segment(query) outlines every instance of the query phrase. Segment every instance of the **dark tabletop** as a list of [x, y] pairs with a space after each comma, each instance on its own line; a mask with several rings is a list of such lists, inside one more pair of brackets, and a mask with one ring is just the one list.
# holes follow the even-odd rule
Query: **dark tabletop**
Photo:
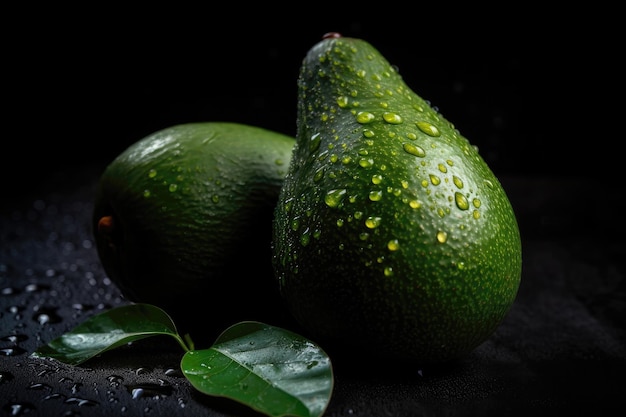
[[[464, 360], [447, 366], [419, 369], [395, 365], [390, 370], [366, 363], [356, 366], [338, 361], [335, 365], [335, 388], [326, 416], [527, 415], [562, 412], [609, 412], [622, 405], [626, 370], [626, 291], [625, 268], [626, 244], [604, 227], [604, 207], [575, 206], [565, 215], [562, 210], [563, 201], [571, 205], [573, 195], [592, 184], [581, 179], [536, 178], [528, 179], [503, 177], [502, 181], [518, 214], [523, 238], [523, 273], [518, 298], [496, 333]], [[166, 340], [147, 339], [108, 353], [77, 367], [29, 358], [34, 349], [69, 330], [94, 314], [128, 303], [103, 272], [96, 253], [90, 223], [94, 186], [100, 167], [86, 167], [74, 174], [51, 175], [40, 190], [4, 205], [0, 219], [0, 346], [3, 357], [0, 363], [1, 410], [4, 415], [38, 414], [43, 415], [203, 415], [212, 416], [255, 415], [244, 407], [196, 392], [182, 375], [179, 366], [182, 353], [179, 346]]]
[[[522, 281], [516, 301], [497, 331], [465, 359], [446, 366], [417, 368], [407, 366], [334, 361], [335, 387], [325, 417], [454, 416], [615, 415], [624, 402], [626, 363], [626, 246], [621, 186], [617, 187], [623, 165], [617, 145], [624, 139], [603, 95], [613, 95], [611, 54], [600, 57], [583, 52], [592, 35], [605, 45], [611, 25], [591, 29], [592, 16], [557, 20], [566, 26], [553, 32], [552, 20], [541, 21], [533, 12], [516, 28], [502, 18], [479, 36], [474, 19], [461, 30], [439, 24], [416, 32], [413, 16], [396, 29], [372, 27], [370, 18], [327, 21], [320, 17], [284, 26], [259, 19], [244, 23], [236, 19], [228, 30], [194, 22], [165, 13], [157, 20], [117, 13], [96, 23], [91, 18], [52, 20], [41, 10], [28, 14], [22, 26], [38, 33], [21, 41], [16, 31], [5, 53], [4, 124], [0, 172], [0, 414], [10, 416], [32, 415], [53, 416], [255, 416], [247, 407], [196, 392], [180, 371], [181, 348], [168, 339], [146, 339], [107, 353], [77, 367], [30, 358], [32, 351], [96, 314], [128, 303], [104, 272], [96, 253], [90, 224], [94, 186], [106, 163], [136, 140], [159, 129], [187, 121], [227, 120], [253, 124], [293, 135], [295, 131], [295, 79], [303, 55], [323, 33], [336, 30], [371, 41], [398, 67], [409, 85], [438, 107], [479, 149], [506, 189], [519, 221], [523, 246]], [[424, 12], [418, 22], [429, 23]]]

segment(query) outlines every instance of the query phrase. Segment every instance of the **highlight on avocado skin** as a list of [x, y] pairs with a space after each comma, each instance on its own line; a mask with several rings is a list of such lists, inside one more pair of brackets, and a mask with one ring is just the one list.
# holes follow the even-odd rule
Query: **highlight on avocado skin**
[[202, 122], [177, 125], [153, 133], [131, 145], [106, 167], [97, 185], [92, 224], [99, 257], [107, 274], [129, 300], [157, 305], [171, 315], [183, 332], [191, 331], [197, 343], [210, 342], [226, 327], [240, 320], [258, 319], [280, 324], [269, 315], [269, 311], [279, 311], [280, 300], [271, 265], [271, 226], [274, 208], [290, 161], [294, 138], [262, 128], [238, 123], [216, 122]]
[[292, 159], [275, 210], [272, 245], [274, 266], [281, 293], [294, 317], [316, 340], [329, 346], [358, 346], [362, 353], [421, 363], [445, 362], [465, 357], [496, 330], [515, 300], [521, 278], [522, 257], [520, 235], [514, 211], [500, 182], [475, 148], [445, 117], [407, 85], [399, 73], [376, 48], [363, 40], [330, 33], [310, 49], [303, 60], [297, 82], [298, 88], [297, 134]]

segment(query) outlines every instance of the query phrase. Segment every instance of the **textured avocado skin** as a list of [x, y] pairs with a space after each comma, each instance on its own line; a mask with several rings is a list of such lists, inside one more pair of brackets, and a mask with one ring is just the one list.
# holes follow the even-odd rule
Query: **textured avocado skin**
[[296, 146], [276, 208], [273, 232], [273, 262], [282, 295], [299, 323], [328, 348], [339, 345], [356, 352], [422, 363], [446, 362], [464, 357], [491, 335], [510, 309], [520, 285], [522, 260], [520, 236], [515, 214], [502, 186], [476, 149], [454, 126], [407, 86], [398, 72], [373, 46], [362, 40], [337, 36], [324, 38], [310, 49], [303, 60], [298, 81], [298, 112]]
[[[267, 315], [280, 301], [271, 265], [271, 226], [273, 211], [291, 156], [294, 138], [260, 128], [236, 123], [208, 122], [177, 125], [156, 132], [133, 144], [110, 163], [101, 176], [96, 191], [93, 218], [93, 227], [98, 253], [107, 274], [129, 300], [154, 304], [165, 309], [173, 318], [178, 327], [195, 333], [196, 344], [205, 337], [209, 342], [228, 326], [240, 320], [271, 318]], [[99, 232], [98, 223], [105, 216], [113, 216], [115, 230], [111, 233]]]

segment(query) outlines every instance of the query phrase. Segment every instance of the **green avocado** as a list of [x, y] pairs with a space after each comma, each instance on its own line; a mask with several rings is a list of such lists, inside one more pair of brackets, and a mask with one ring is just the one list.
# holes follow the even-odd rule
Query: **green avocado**
[[242, 320], [271, 320], [270, 312], [284, 315], [284, 308], [273, 275], [271, 260], [271, 243], [273, 210], [290, 161], [295, 138], [261, 128], [237, 123], [205, 122], [176, 125], [156, 132], [131, 145], [107, 166], [97, 184], [92, 223], [98, 255], [107, 274], [129, 301], [155, 304], [170, 314], [180, 329], [195, 335], [194, 341], [210, 341], [228, 326]]
[[408, 87], [398, 71], [368, 42], [331, 32], [311, 48], [303, 59], [298, 80], [298, 103], [296, 145], [275, 211], [272, 246], [274, 267], [282, 296], [296, 319], [311, 336], [331, 349], [341, 345], [351, 352], [423, 364], [441, 363], [463, 358], [490, 337], [510, 310], [520, 285], [522, 261], [520, 234], [514, 211], [503, 187], [476, 149], [446, 118]]

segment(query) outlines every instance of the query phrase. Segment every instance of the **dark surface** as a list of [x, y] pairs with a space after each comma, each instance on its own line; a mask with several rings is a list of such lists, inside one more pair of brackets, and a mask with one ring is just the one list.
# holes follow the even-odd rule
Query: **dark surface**
[[[29, 353], [97, 313], [127, 303], [104, 273], [97, 257], [90, 228], [93, 187], [106, 163], [136, 140], [159, 129], [183, 122], [226, 120], [252, 124], [295, 135], [296, 76], [304, 54], [325, 32], [336, 31], [368, 40], [399, 68], [409, 86], [437, 107], [476, 146], [505, 186], [518, 216], [523, 239], [523, 276], [518, 298], [496, 333], [465, 360], [446, 367], [417, 369], [391, 363], [383, 373], [376, 364], [335, 361], [335, 391], [325, 416], [394, 416], [553, 415], [564, 412], [574, 415], [618, 415], [626, 385], [626, 250], [620, 193], [612, 188], [623, 165], [614, 147], [623, 139], [607, 98], [617, 97], [615, 54], [597, 54], [590, 48], [599, 45], [609, 51], [614, 38], [607, 8], [601, 19], [569, 9], [567, 18], [519, 10], [493, 18], [493, 9], [482, 19], [453, 14], [446, 8], [437, 12], [370, 14], [365, 18], [328, 18], [328, 9], [320, 4], [317, 16], [292, 21], [260, 19], [253, 10], [249, 18], [182, 9], [130, 15], [128, 10], [99, 10], [97, 14], [42, 9], [14, 15], [19, 31], [11, 32], [4, 52], [4, 128], [0, 177], [3, 183], [0, 211], [0, 409], [1, 415], [254, 416], [247, 408], [195, 392], [179, 371], [180, 347], [166, 340], [146, 339], [77, 367], [31, 359]], [[132, 398], [135, 387], [145, 387], [143, 396]]]
[[[419, 369], [396, 364], [382, 365], [363, 361], [357, 366], [339, 357], [335, 362], [335, 389], [326, 416], [509, 415], [553, 414], [566, 411], [611, 414], [622, 404], [626, 369], [626, 293], [625, 266], [626, 246], [616, 233], [607, 233], [601, 215], [605, 209], [575, 206], [564, 215], [562, 202], [571, 203], [571, 195], [594, 184], [580, 179], [524, 179], [505, 177], [501, 179], [518, 213], [523, 237], [523, 277], [518, 297], [510, 312], [495, 334], [468, 358], [448, 366]], [[98, 313], [127, 303], [103, 272], [95, 251], [89, 223], [93, 189], [99, 170], [92, 166], [74, 174], [51, 177], [41, 191], [4, 206], [0, 220], [0, 345], [3, 356], [0, 362], [0, 408], [4, 415], [102, 415], [199, 415], [214, 416], [255, 415], [244, 407], [194, 391], [178, 368], [183, 351], [168, 339], [148, 339], [105, 354], [77, 368], [28, 357], [32, 351]], [[144, 386], [144, 395], [134, 398], [132, 389]]]

